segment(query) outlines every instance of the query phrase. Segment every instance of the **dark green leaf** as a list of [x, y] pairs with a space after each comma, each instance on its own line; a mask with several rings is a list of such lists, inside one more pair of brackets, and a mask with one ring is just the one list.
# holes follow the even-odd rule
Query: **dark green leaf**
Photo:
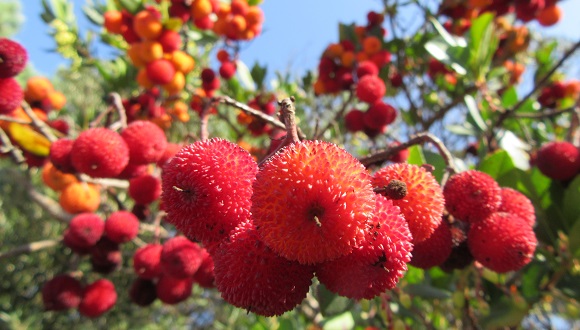
[[518, 178], [518, 174], [515, 166], [509, 154], [504, 150], [500, 150], [492, 154], [486, 156], [479, 165], [479, 170], [488, 174], [492, 177], [502, 186], [506, 186], [513, 187], [517, 186]]
[[568, 226], [572, 227], [578, 218], [580, 214], [580, 176], [576, 176], [574, 180], [569, 184], [564, 193], [562, 208], [564, 215], [565, 221]]
[[580, 285], [577, 284], [580, 283], [580, 275], [573, 275], [566, 273], [560, 280], [556, 285], [559, 290], [564, 294], [569, 297], [580, 301]]
[[525, 272], [521, 280], [521, 292], [528, 302], [534, 303], [540, 298], [541, 294], [540, 288], [540, 284], [545, 275], [549, 272], [549, 268], [545, 263], [535, 260], [526, 267]]
[[263, 83], [267, 73], [267, 67], [265, 66], [261, 66], [256, 62], [253, 66], [251, 70], [251, 75], [258, 89], [260, 89], [263, 87]]
[[411, 284], [405, 287], [405, 292], [413, 296], [416, 296], [427, 299], [447, 299], [451, 297], [451, 293], [450, 291], [437, 288], [428, 284]]
[[467, 107], [469, 116], [468, 117], [475, 125], [482, 132], [487, 130], [487, 125], [481, 115], [476, 102], [472, 95], [465, 95], [464, 99], [466, 106]]
[[570, 230], [568, 234], [569, 244], [569, 249], [572, 254], [577, 258], [580, 257], [580, 217], [578, 218], [577, 218], [574, 224]]
[[347, 310], [352, 306], [353, 302], [352, 300], [334, 293], [327, 289], [324, 285], [320, 284], [317, 289], [317, 299], [320, 305], [320, 309], [322, 314], [326, 316], [334, 315], [342, 313]]

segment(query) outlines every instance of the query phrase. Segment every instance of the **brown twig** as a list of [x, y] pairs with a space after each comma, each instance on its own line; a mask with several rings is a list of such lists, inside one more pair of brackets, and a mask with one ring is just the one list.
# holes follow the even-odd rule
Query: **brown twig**
[[0, 253], [0, 260], [5, 258], [9, 258], [33, 252], [36, 252], [48, 248], [56, 246], [60, 243], [60, 240], [42, 240], [44, 241], [31, 242], [14, 248], [5, 252]]
[[11, 122], [20, 123], [18, 124], [23, 124], [28, 125], [26, 124], [31, 124], [31, 121], [13, 117], [4, 115], [0, 115], [0, 121]]
[[203, 105], [203, 107], [200, 114], [200, 137], [201, 141], [205, 141], [209, 139], [209, 132], [208, 128], [209, 118], [209, 112], [211, 108], [211, 104], [208, 100], [204, 100]]
[[119, 120], [108, 127], [113, 130], [117, 130], [119, 128], [123, 129], [127, 127], [127, 119], [126, 110], [123, 105], [122, 99], [119, 94], [115, 92], [108, 93], [107, 103], [113, 107], [116, 111], [119, 117]]
[[427, 132], [419, 133], [411, 137], [408, 141], [381, 151], [359, 159], [362, 164], [366, 167], [368, 167], [374, 164], [381, 163], [389, 159], [393, 155], [414, 145], [421, 145], [427, 142], [431, 143], [437, 148], [439, 153], [443, 158], [447, 167], [446, 171], [450, 174], [456, 173], [457, 170], [454, 164], [453, 157], [450, 152], [445, 146], [441, 140], [432, 134]]
[[21, 106], [24, 112], [30, 117], [32, 126], [39, 130], [41, 134], [45, 136], [50, 142], [55, 142], [58, 138], [54, 134], [49, 126], [44, 122], [38, 118], [38, 117], [26, 102], [22, 102]]
[[273, 155], [279, 150], [293, 143], [301, 141], [298, 135], [296, 122], [295, 117], [295, 108], [294, 103], [295, 99], [292, 95], [292, 97], [283, 99], [277, 103], [280, 107], [280, 115], [282, 119], [285, 124], [286, 135], [284, 139], [277, 148], [268, 155], [261, 160], [258, 165], [260, 166], [264, 163]]
[[11, 142], [9, 137], [4, 131], [1, 127], [0, 130], [0, 140], [2, 144], [2, 149], [3, 147], [2, 153], [7, 152], [8, 152], [13, 160], [16, 164], [21, 164], [25, 162], [25, 159], [21, 150], [15, 147]]
[[517, 113], [512, 116], [515, 118], [520, 118], [539, 119], [553, 117], [566, 113], [574, 111], [576, 107], [576, 106], [566, 108], [557, 110], [547, 110], [538, 112], [530, 113]]

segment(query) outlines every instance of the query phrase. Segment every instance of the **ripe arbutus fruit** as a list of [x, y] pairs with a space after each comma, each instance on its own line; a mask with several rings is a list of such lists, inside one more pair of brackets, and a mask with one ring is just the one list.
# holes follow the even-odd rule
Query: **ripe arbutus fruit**
[[128, 163], [129, 159], [129, 150], [126, 143], [118, 133], [106, 128], [91, 128], [79, 134], [73, 145], [71, 152], [71, 160], [75, 169], [90, 176], [99, 178], [110, 177], [115, 177], [121, 173]]
[[357, 68], [356, 70], [356, 74], [359, 79], [367, 75], [378, 76], [379, 70], [375, 63], [369, 60], [367, 60], [359, 63]]
[[205, 246], [225, 238], [236, 225], [249, 218], [252, 192], [252, 183], [258, 170], [256, 162], [248, 152], [236, 144], [219, 138], [194, 143], [181, 149], [164, 168], [162, 176], [162, 192], [161, 201], [167, 214], [166, 220], [173, 224], [189, 238], [202, 241]]
[[152, 175], [147, 174], [129, 180], [128, 194], [137, 204], [146, 205], [151, 203], [158, 199], [161, 194], [162, 186], [160, 179]]
[[414, 245], [410, 264], [418, 268], [427, 269], [441, 264], [450, 256], [453, 246], [452, 238], [449, 226], [446, 221], [442, 221], [430, 237], [423, 241]]
[[202, 249], [202, 260], [201, 264], [196, 272], [193, 277], [194, 281], [200, 286], [204, 288], [214, 288], [215, 286], [214, 263], [212, 257], [206, 249]]
[[376, 102], [382, 98], [386, 94], [386, 89], [385, 85], [383, 81], [380, 77], [373, 75], [366, 75], [359, 79], [355, 92], [357, 97], [362, 101], [367, 103], [372, 104]]
[[202, 260], [202, 248], [197, 244], [189, 240], [183, 236], [178, 236], [170, 239], [165, 242], [161, 253], [161, 267], [163, 272], [167, 275], [177, 278], [181, 278], [192, 277], [200, 267]]
[[219, 70], [219, 73], [222, 78], [228, 80], [232, 78], [235, 74], [237, 69], [236, 63], [228, 61], [229, 62], [225, 62], [221, 63]]
[[129, 296], [132, 302], [133, 302], [139, 306], [143, 307], [151, 305], [157, 298], [156, 285], [153, 281], [141, 278], [136, 278], [133, 282], [129, 290]]
[[145, 164], [157, 162], [163, 155], [168, 143], [164, 131], [152, 122], [143, 120], [138, 120], [131, 123], [121, 132], [121, 136], [126, 143], [129, 149], [129, 164]]
[[153, 279], [159, 276], [162, 270], [161, 265], [161, 254], [163, 248], [161, 244], [155, 244], [151, 243], [153, 244], [148, 244], [136, 250], [133, 259], [133, 267], [136, 274], [138, 277], [146, 279]]
[[470, 265], [473, 262], [474, 258], [470, 251], [466, 240], [465, 240], [452, 248], [451, 252], [448, 258], [442, 263], [438, 266], [444, 271], [450, 273], [455, 269], [463, 269]]
[[77, 307], [81, 301], [83, 291], [81, 283], [76, 279], [66, 274], [62, 274], [56, 276], [44, 284], [42, 288], [42, 298], [45, 310], [59, 311]]
[[131, 164], [129, 163], [125, 168], [116, 178], [119, 179], [124, 180], [128, 180], [141, 176], [145, 175], [149, 173], [149, 165], [145, 164], [135, 165], [136, 164]]
[[164, 273], [159, 279], [157, 283], [156, 292], [157, 296], [163, 303], [168, 304], [176, 304], [185, 300], [191, 295], [193, 284], [193, 278], [189, 277], [185, 278], [175, 278], [170, 276]]
[[363, 120], [366, 127], [373, 129], [380, 130], [384, 126], [391, 124], [396, 118], [397, 113], [394, 107], [381, 101], [377, 101], [376, 103], [372, 104], [369, 108], [364, 114]]
[[317, 266], [316, 273], [319, 280], [331, 291], [352, 299], [371, 299], [388, 289], [393, 289], [399, 280], [407, 269], [406, 263], [410, 261], [413, 248], [412, 237], [405, 220], [391, 201], [379, 195], [376, 200], [376, 206], [370, 227], [366, 231], [366, 240], [358, 247], [354, 249], [352, 253], [329, 262], [323, 263]]
[[65, 138], [61, 138], [53, 142], [50, 147], [49, 158], [55, 167], [60, 171], [66, 173], [74, 173], [75, 170], [72, 164], [71, 155], [72, 148], [75, 141], [70, 139]]
[[346, 114], [344, 120], [346, 129], [350, 132], [355, 132], [362, 131], [365, 127], [364, 118], [366, 113], [358, 109], [352, 109], [351, 111]]
[[0, 38], [0, 79], [8, 78], [13, 77], [17, 75], [23, 70], [26, 65], [28, 59], [28, 55], [26, 50], [20, 43], [10, 40], [6, 38]]
[[475, 170], [468, 170], [454, 175], [450, 177], [443, 190], [446, 208], [451, 215], [460, 220], [472, 223], [482, 220], [498, 209], [501, 202], [501, 189], [498, 184], [492, 177], [485, 173]]
[[307, 294], [313, 275], [313, 270], [311, 266], [302, 265], [296, 262], [290, 261], [278, 255], [260, 241], [260, 237], [252, 223], [248, 221], [240, 225], [231, 233], [229, 238], [222, 241], [209, 250], [214, 261], [214, 267], [216, 285], [223, 299], [235, 306], [260, 315], [267, 316], [280, 315], [300, 304]]
[[116, 211], [111, 214], [107, 219], [105, 223], [105, 233], [108, 238], [112, 241], [118, 243], [124, 243], [129, 241], [136, 237], [138, 233], [139, 229], [139, 221], [136, 216], [132, 213], [127, 211]]
[[4, 115], [9, 114], [16, 110], [22, 102], [24, 98], [24, 93], [22, 89], [18, 83], [14, 78], [0, 78], [0, 115]]
[[122, 262], [122, 255], [118, 244], [112, 241], [104, 235], [91, 249], [91, 263], [94, 271], [103, 274], [107, 274], [115, 270]]
[[105, 224], [102, 218], [96, 214], [92, 213], [82, 213], [77, 215], [70, 221], [69, 226], [64, 236], [68, 236], [64, 243], [70, 242], [74, 246], [82, 248], [89, 248], [95, 245], [103, 235]]
[[502, 201], [500, 207], [498, 208], [498, 212], [503, 212], [515, 215], [524, 219], [530, 226], [534, 227], [536, 219], [534, 207], [532, 203], [525, 195], [518, 191], [504, 186], [501, 190], [501, 197]]
[[492, 214], [482, 221], [472, 224], [469, 230], [467, 242], [470, 250], [475, 259], [484, 266], [496, 272], [502, 273], [519, 270], [532, 260], [537, 243], [537, 240], [532, 228], [524, 219], [512, 214], [498, 212]]
[[331, 260], [350, 253], [364, 238], [364, 230], [374, 210], [375, 195], [370, 184], [370, 176], [362, 164], [345, 150], [332, 143], [320, 141], [302, 141], [284, 148], [269, 159], [261, 168], [256, 177], [252, 199], [252, 216], [257, 229], [265, 244], [275, 252], [288, 259], [297, 261], [303, 264], [314, 264]]
[[404, 182], [406, 186], [407, 193], [403, 198], [397, 199], [392, 198], [385, 192], [380, 192], [386, 197], [393, 200], [393, 204], [399, 207], [409, 226], [415, 244], [426, 240], [435, 230], [441, 222], [445, 203], [441, 187], [432, 174], [422, 167], [405, 163], [390, 164], [376, 172], [373, 176], [372, 183], [375, 188], [386, 187], [391, 181], [396, 180]]
[[573, 179], [580, 171], [580, 151], [577, 147], [570, 143], [565, 141], [554, 141], [543, 144], [537, 153], [535, 163], [539, 170], [546, 176], [554, 180], [559, 180], [563, 181]]
[[171, 61], [164, 59], [156, 59], [147, 64], [146, 69], [146, 74], [149, 79], [153, 84], [164, 85], [170, 83], [173, 79], [175, 75], [175, 69]]
[[106, 279], [99, 279], [86, 287], [83, 293], [82, 301], [79, 305], [79, 310], [80, 314], [92, 318], [100, 316], [112, 308], [115, 304], [117, 300], [117, 294], [113, 283]]

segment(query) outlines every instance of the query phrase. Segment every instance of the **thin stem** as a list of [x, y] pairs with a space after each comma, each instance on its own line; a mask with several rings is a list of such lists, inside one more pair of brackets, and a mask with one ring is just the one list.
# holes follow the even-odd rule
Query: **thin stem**
[[443, 158], [447, 167], [446, 171], [451, 174], [456, 173], [457, 170], [454, 164], [453, 157], [450, 152], [445, 146], [441, 140], [432, 134], [427, 132], [422, 132], [411, 137], [408, 141], [381, 151], [359, 159], [364, 166], [368, 167], [374, 164], [381, 163], [389, 159], [393, 155], [414, 145], [421, 145], [427, 142], [431, 143], [437, 148], [439, 153]]
[[123, 105], [122, 100], [119, 94], [115, 92], [110, 92], [107, 98], [107, 103], [115, 109], [119, 117], [119, 121], [114, 123], [108, 128], [115, 130], [119, 128], [123, 129], [127, 127], [127, 119], [126, 110]]
[[13, 122], [26, 125], [31, 124], [31, 121], [13, 117], [5, 115], [0, 115], [0, 121], [11, 122]]
[[273, 155], [279, 150], [293, 143], [301, 141], [298, 135], [298, 131], [295, 118], [295, 108], [294, 103], [295, 99], [292, 95], [292, 97], [283, 99], [277, 103], [280, 107], [280, 115], [285, 124], [286, 135], [284, 139], [280, 144], [275, 150], [260, 161], [258, 165], [260, 166], [264, 163]]
[[50, 142], [54, 142], [58, 139], [53, 133], [50, 127], [44, 122], [38, 118], [38, 117], [26, 102], [22, 102], [21, 106], [25, 113], [30, 117], [32, 126], [38, 129], [42, 135], [44, 135]]
[[60, 243], [60, 240], [44, 240], [42, 241], [32, 242], [24, 244], [12, 249], [5, 252], [0, 253], [0, 260], [5, 258], [9, 258], [21, 255], [39, 251], [56, 246]]
[[208, 100], [204, 100], [202, 110], [200, 114], [200, 137], [201, 141], [205, 141], [209, 139], [209, 132], [208, 128], [209, 116], [209, 111], [211, 108], [211, 102], [208, 102]]
[[11, 142], [9, 137], [1, 127], [0, 130], [0, 141], [2, 144], [2, 148], [5, 149], [1, 152], [8, 152], [13, 160], [16, 164], [21, 164], [25, 162], [26, 161], [21, 150], [14, 146]]

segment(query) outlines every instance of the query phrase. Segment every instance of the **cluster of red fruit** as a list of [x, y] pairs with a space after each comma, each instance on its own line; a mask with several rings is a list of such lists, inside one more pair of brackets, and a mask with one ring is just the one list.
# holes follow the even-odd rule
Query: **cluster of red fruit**
[[165, 129], [169, 128], [175, 120], [182, 122], [187, 122], [191, 119], [188, 111], [188, 107], [185, 102], [178, 100], [171, 100], [163, 99], [159, 88], [153, 86], [153, 88], [143, 91], [139, 95], [130, 97], [122, 100], [122, 104], [126, 114], [128, 123], [138, 120], [147, 120], [157, 124], [160, 128]]
[[162, 21], [161, 13], [155, 7], [149, 6], [147, 8], [133, 15], [126, 11], [109, 11], [104, 14], [104, 26], [109, 33], [121, 34], [130, 45], [127, 51], [127, 55], [139, 70], [137, 81], [142, 87], [149, 89], [155, 86], [162, 86], [168, 95], [174, 95], [182, 91], [185, 85], [185, 75], [195, 68], [195, 61], [191, 56], [181, 50], [182, 44], [181, 36], [177, 31], [167, 28]]
[[[406, 270], [409, 263], [426, 268], [441, 264], [452, 257], [453, 243], [448, 220], [443, 220], [445, 208], [454, 219], [465, 223], [469, 254], [485, 266], [500, 273], [518, 269], [530, 261], [536, 247], [536, 239], [532, 227], [535, 220], [533, 207], [526, 197], [514, 190], [500, 187], [490, 176], [474, 170], [453, 175], [443, 190], [426, 168], [403, 163], [389, 165], [372, 174], [354, 157], [334, 144], [320, 141], [301, 141], [282, 148], [259, 167], [249, 153], [233, 143], [219, 138], [192, 144], [181, 149], [166, 166], [162, 175], [162, 207], [167, 213], [166, 219], [191, 240], [201, 242], [213, 259], [216, 286], [224, 299], [234, 305], [265, 316], [279, 315], [292, 309], [304, 299], [314, 276], [331, 291], [353, 299], [370, 299], [395, 286]], [[486, 244], [486, 240], [493, 240], [493, 244]]]
[[556, 81], [547, 86], [542, 89], [538, 98], [538, 102], [545, 108], [554, 108], [558, 107], [560, 101], [567, 98], [572, 99], [578, 99], [580, 96], [580, 80], [572, 79], [568, 81]]
[[138, 278], [134, 281], [129, 293], [133, 302], [140, 306], [147, 306], [154, 302], [157, 298], [165, 304], [176, 304], [185, 300], [191, 295], [192, 287], [194, 283], [204, 288], [214, 288], [213, 260], [208, 252], [197, 244], [182, 236], [176, 236], [165, 241], [162, 245], [155, 243], [148, 244], [138, 249], [133, 256], [133, 268]]
[[[246, 126], [253, 136], [258, 136], [271, 133], [273, 130], [271, 126], [261, 119], [241, 111], [237, 116], [237, 121]], [[246, 103], [252, 108], [260, 111], [269, 116], [274, 116], [277, 110], [274, 102], [276, 99], [274, 93], [260, 93]]]
[[171, 17], [179, 18], [184, 22], [191, 20], [197, 28], [204, 30], [211, 30], [218, 35], [234, 41], [241, 40], [250, 40], [261, 34], [264, 18], [263, 11], [257, 6], [253, 5], [249, 5], [247, 0], [234, 0], [230, 3], [222, 2], [218, 0], [171, 0], [171, 5], [169, 9], [169, 13]]
[[471, 20], [484, 13], [490, 12], [496, 15], [497, 17], [515, 13], [516, 18], [526, 23], [535, 19], [543, 26], [551, 26], [557, 23], [561, 19], [562, 13], [561, 9], [557, 5], [558, 0], [470, 0], [468, 1], [444, 1], [440, 8], [440, 13], [451, 18], [451, 20], [444, 23], [445, 27], [454, 34], [461, 35], [467, 31], [471, 25]]
[[24, 98], [24, 92], [14, 77], [22, 71], [26, 65], [28, 57], [26, 50], [18, 43], [5, 38], [0, 38], [0, 114], [4, 115], [12, 112], [19, 107]]

